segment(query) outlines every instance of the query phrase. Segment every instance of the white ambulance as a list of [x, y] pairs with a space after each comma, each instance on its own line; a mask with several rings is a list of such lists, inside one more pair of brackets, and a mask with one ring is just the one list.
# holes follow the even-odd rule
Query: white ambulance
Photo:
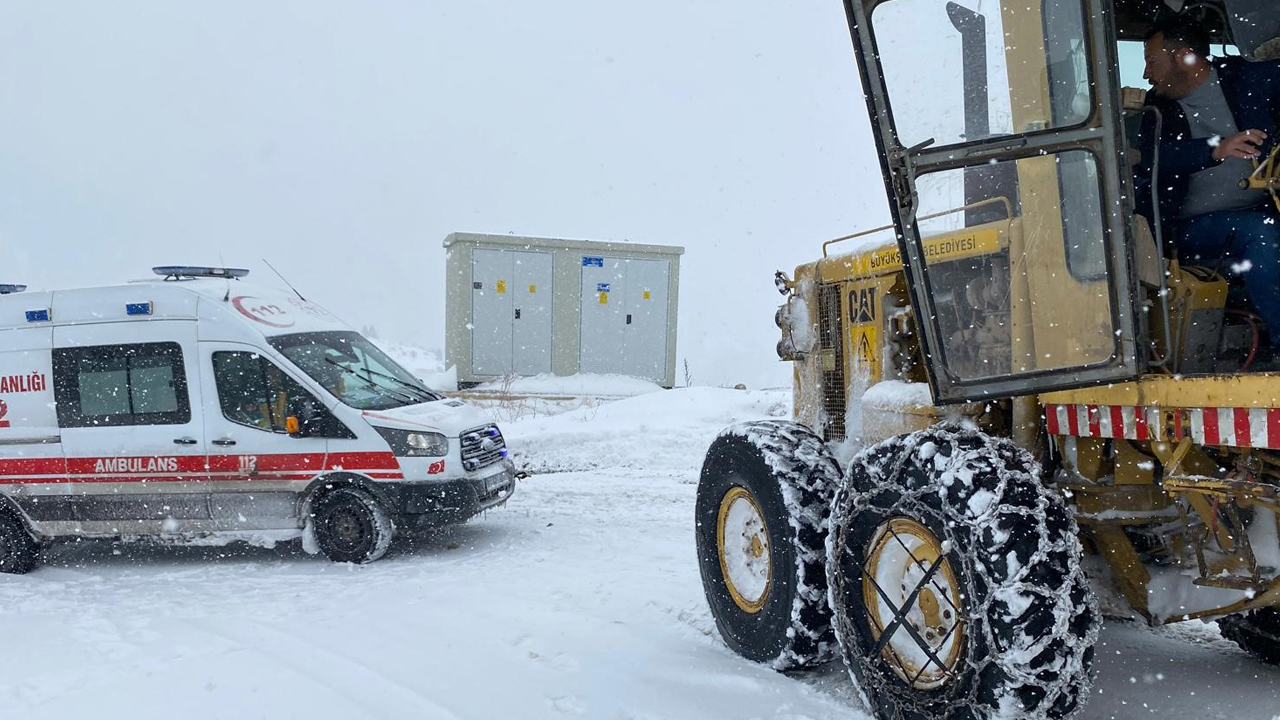
[[156, 267], [157, 279], [112, 287], [28, 293], [20, 286], [0, 286], [0, 572], [23, 572], [34, 568], [41, 545], [67, 538], [163, 539], [172, 541], [303, 537], [304, 546], [336, 561], [369, 562], [383, 555], [396, 533], [457, 523], [506, 502], [514, 492], [515, 473], [500, 432], [478, 409], [434, 393], [366, 339], [302, 296], [249, 286], [240, 280], [248, 271], [228, 268]]

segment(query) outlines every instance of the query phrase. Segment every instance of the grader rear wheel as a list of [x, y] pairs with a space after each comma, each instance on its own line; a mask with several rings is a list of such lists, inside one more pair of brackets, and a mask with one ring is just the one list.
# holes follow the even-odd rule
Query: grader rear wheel
[[740, 424], [724, 431], [708, 449], [697, 492], [696, 535], [702, 581], [712, 614], [725, 643], [739, 655], [783, 671], [813, 666], [829, 660], [834, 655], [834, 637], [831, 630], [824, 561], [830, 501], [841, 478], [840, 468], [821, 440], [805, 427], [791, 422], [771, 421]]
[[1223, 637], [1231, 640], [1251, 655], [1263, 662], [1274, 665], [1280, 665], [1280, 610], [1272, 608], [1263, 608], [1244, 614], [1227, 616], [1219, 619], [1218, 624]]
[[1062, 720], [1073, 716], [1082, 706], [1091, 681], [1089, 671], [1100, 618], [1080, 563], [1082, 553], [1073, 519], [1060, 498], [1040, 485], [1037, 463], [1012, 443], [959, 427], [937, 427], [882, 443], [856, 457], [833, 504], [828, 563], [835, 629], [844, 661], [880, 718], [887, 720], [990, 720], [1007, 717]]

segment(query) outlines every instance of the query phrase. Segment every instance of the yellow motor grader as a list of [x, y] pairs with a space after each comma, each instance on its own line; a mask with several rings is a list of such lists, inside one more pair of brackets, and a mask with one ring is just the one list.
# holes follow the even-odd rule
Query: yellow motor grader
[[[1183, 264], [1159, 214], [1161, 182], [1140, 190], [1133, 169], [1143, 164], [1137, 130], [1160, 122], [1140, 91], [1121, 91], [1121, 62], [1141, 62], [1143, 36], [1157, 19], [1180, 10], [1201, 22], [1216, 42], [1254, 61], [1280, 44], [1280, 15], [1264, 0], [1216, 0], [1175, 8], [1160, 0], [845, 0], [894, 225], [823, 243], [821, 258], [775, 278], [787, 302], [778, 310], [779, 356], [794, 363], [795, 421], [745, 423], [724, 430], [707, 452], [697, 493], [697, 543], [704, 587], [720, 633], [732, 650], [783, 671], [814, 666], [840, 655], [867, 703], [882, 719], [1071, 718], [1085, 703], [1102, 608], [1154, 624], [1213, 619], [1226, 636], [1263, 661], [1280, 664], [1280, 374], [1258, 371], [1260, 339], [1269, 331], [1248, 308], [1228, 267]], [[1273, 152], [1244, 183], [1276, 199], [1280, 162]], [[1138, 213], [1138, 192], [1150, 192], [1150, 218]]]

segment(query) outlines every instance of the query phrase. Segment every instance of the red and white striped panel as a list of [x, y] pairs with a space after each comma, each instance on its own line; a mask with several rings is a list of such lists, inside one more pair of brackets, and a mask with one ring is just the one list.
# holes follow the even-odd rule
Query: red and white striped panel
[[1052, 435], [1140, 440], [1158, 439], [1159, 415], [1157, 408], [1139, 408], [1131, 406], [1079, 405], [1045, 405], [1047, 431]]
[[1216, 445], [1280, 449], [1280, 409], [1270, 408], [1198, 408], [1189, 410], [1190, 418], [1190, 431], [1193, 441], [1205, 445]]
[[[1189, 434], [1194, 443], [1205, 445], [1280, 449], [1280, 408], [1194, 408], [1179, 410], [1147, 407], [1094, 405], [1046, 405], [1044, 409], [1048, 434], [1065, 436], [1140, 440], [1180, 441]], [[1164, 411], [1172, 411], [1172, 428], [1168, 438], [1160, 418]]]

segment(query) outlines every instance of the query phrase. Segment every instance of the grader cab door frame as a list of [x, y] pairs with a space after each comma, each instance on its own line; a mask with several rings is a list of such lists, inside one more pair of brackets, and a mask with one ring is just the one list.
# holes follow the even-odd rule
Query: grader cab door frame
[[[934, 401], [941, 404], [998, 398], [1133, 379], [1142, 371], [1135, 314], [1137, 286], [1131, 268], [1132, 183], [1122, 153], [1118, 68], [1109, 0], [1046, 0], [1043, 8], [1027, 8], [1038, 19], [1044, 7], [1060, 13], [1079, 4], [1079, 29], [1086, 52], [1090, 107], [1081, 111], [1080, 121], [1057, 128], [1031, 121], [1019, 132], [973, 137], [970, 116], [976, 105], [966, 93], [964, 105], [967, 112], [965, 133], [938, 147], [929, 139], [910, 138], [916, 145], [907, 147], [900, 139], [872, 18], [875, 9], [901, 0], [844, 0], [882, 168], [882, 174], [912, 296]], [[1090, 158], [1089, 177], [1096, 176], [1100, 187], [1095, 198], [1101, 239], [1099, 266], [1105, 271], [1102, 303], [1111, 316], [1101, 323], [1114, 338], [1097, 338], [1106, 346], [1087, 362], [1043, 367], [1034, 364], [985, 375], [959, 372], [948, 363], [948, 336], [939, 322], [939, 310], [917, 220], [920, 203], [918, 179], [942, 171], [981, 172], [982, 165], [1014, 164], [1044, 156], [1066, 157], [1063, 153]], [[971, 29], [955, 25], [962, 34], [966, 84], [975, 64]], [[949, 2], [944, 10], [953, 20], [964, 19], [972, 26], [975, 12]], [[1011, 354], [1038, 352], [1025, 343], [1019, 351], [1016, 319]], [[885, 43], [922, 42], [918, 39], [889, 35]], [[1043, 79], [1037, 90], [1046, 96], [1056, 88]], [[1066, 195], [1055, 212], [1065, 217]], [[1006, 10], [1004, 22], [1010, 22], [1017, 10]], [[1065, 194], [1069, 184], [1057, 177]], [[1008, 60], [1012, 81], [1015, 61]], [[979, 78], [984, 92], [988, 78]], [[912, 0], [916, 7], [929, 2]]]

